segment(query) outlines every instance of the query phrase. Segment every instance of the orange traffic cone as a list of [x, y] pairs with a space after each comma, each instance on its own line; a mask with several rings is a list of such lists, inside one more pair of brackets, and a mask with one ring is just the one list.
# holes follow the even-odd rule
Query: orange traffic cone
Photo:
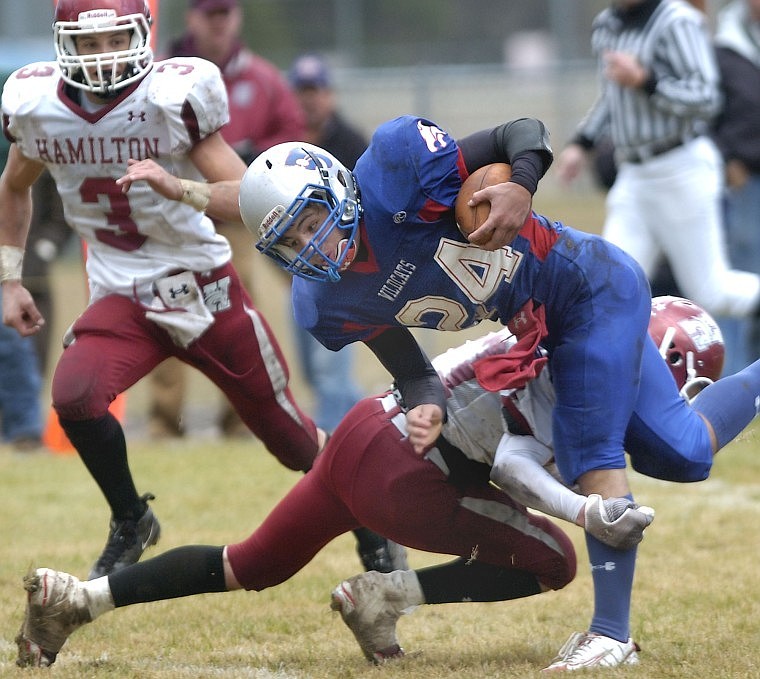
[[[55, 410], [51, 407], [49, 411], [47, 422], [42, 437], [43, 443], [50, 451], [56, 454], [74, 454], [76, 451], [61, 427]], [[120, 422], [124, 422], [126, 411], [126, 394], [121, 392], [111, 404], [109, 410]]]

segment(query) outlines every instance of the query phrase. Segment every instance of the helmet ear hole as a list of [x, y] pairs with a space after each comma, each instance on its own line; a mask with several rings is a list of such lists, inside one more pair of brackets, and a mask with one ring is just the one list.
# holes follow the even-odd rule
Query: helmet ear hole
[[676, 351], [669, 351], [667, 358], [668, 363], [672, 366], [679, 366], [683, 364], [683, 356], [680, 352]]

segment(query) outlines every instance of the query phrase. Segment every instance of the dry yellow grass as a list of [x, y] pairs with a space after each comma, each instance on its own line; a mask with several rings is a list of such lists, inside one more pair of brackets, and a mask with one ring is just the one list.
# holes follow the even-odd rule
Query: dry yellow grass
[[[400, 639], [412, 657], [382, 669], [367, 666], [348, 630], [328, 606], [329, 591], [342, 578], [360, 570], [350, 534], [336, 540], [289, 582], [264, 592], [213, 594], [116, 610], [76, 633], [62, 650], [51, 677], [232, 677], [333, 679], [383, 676], [387, 679], [513, 678], [535, 676], [571, 632], [586, 627], [592, 611], [590, 579], [581, 530], [567, 527], [579, 552], [579, 577], [564, 590], [514, 602], [422, 607], [399, 623]], [[760, 635], [760, 593], [757, 587], [757, 552], [760, 541], [760, 462], [756, 430], [752, 429], [719, 455], [712, 479], [696, 485], [665, 484], [631, 474], [637, 498], [656, 507], [657, 517], [640, 549], [633, 612], [633, 631], [642, 648], [642, 666], [607, 673], [613, 676], [739, 678], [760, 676], [757, 646]], [[0, 551], [0, 676], [19, 676], [12, 641], [23, 614], [24, 598], [20, 577], [31, 567], [50, 566], [83, 576], [103, 545], [107, 521], [104, 502], [76, 457], [44, 455], [24, 457], [3, 453], [0, 458], [3, 505]], [[154, 506], [165, 530], [162, 542], [146, 556], [186, 543], [223, 544], [246, 536], [298, 477], [280, 466], [254, 442], [195, 441], [175, 447], [139, 442], [132, 445], [131, 462], [140, 489], [156, 493]], [[448, 559], [413, 551], [410, 562], [416, 567]]]

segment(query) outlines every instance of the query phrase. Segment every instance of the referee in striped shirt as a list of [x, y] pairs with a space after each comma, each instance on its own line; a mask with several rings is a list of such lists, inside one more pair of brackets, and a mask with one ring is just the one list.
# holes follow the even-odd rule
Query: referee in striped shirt
[[608, 196], [603, 236], [632, 255], [651, 279], [663, 257], [668, 260], [680, 291], [713, 314], [740, 317], [755, 313], [760, 303], [760, 278], [756, 274], [730, 269], [722, 227], [723, 161], [716, 146], [707, 135], [711, 121], [721, 108], [719, 75], [704, 14], [684, 0], [616, 0], [595, 18], [592, 29], [592, 48], [599, 61], [601, 86], [598, 98], [577, 128], [575, 137], [556, 159], [555, 170], [561, 182], [570, 183], [584, 169], [589, 151], [608, 133], [614, 145], [618, 173]]

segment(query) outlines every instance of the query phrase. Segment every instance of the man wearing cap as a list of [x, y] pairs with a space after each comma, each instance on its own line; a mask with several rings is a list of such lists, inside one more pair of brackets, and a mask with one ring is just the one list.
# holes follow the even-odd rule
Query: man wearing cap
[[254, 53], [243, 44], [240, 37], [243, 13], [239, 0], [190, 0], [186, 16], [186, 32], [168, 45], [169, 56], [198, 56], [213, 62], [220, 68], [229, 95], [230, 123], [222, 132], [224, 137], [248, 163], [260, 152], [280, 142], [300, 140], [304, 132], [303, 114], [295, 97], [276, 65]]
[[329, 151], [347, 167], [353, 169], [356, 161], [366, 148], [368, 143], [365, 135], [350, 124], [337, 110], [336, 97], [330, 70], [324, 58], [317, 54], [308, 53], [302, 55], [295, 60], [288, 71], [288, 78], [297, 95], [306, 117], [306, 133], [305, 140]]
[[[364, 135], [345, 120], [337, 110], [331, 72], [324, 58], [314, 53], [306, 53], [295, 59], [288, 72], [288, 79], [298, 98], [306, 117], [306, 131], [303, 139], [329, 151], [347, 167], [353, 169], [356, 161], [366, 148], [368, 142]], [[360, 399], [361, 391], [353, 376], [355, 349], [350, 345], [337, 352], [328, 350], [294, 322], [292, 328], [301, 369], [305, 379], [313, 391], [316, 408], [313, 414], [316, 422], [321, 422], [326, 431], [332, 431], [348, 411]]]
[[[278, 143], [303, 139], [305, 133], [304, 116], [297, 99], [277, 66], [248, 49], [240, 40], [243, 12], [239, 0], [190, 0], [185, 18], [186, 31], [168, 45], [165, 57], [201, 57], [219, 66], [228, 93], [230, 121], [221, 131], [223, 138], [234, 148], [247, 164], [262, 151]], [[184, 431], [182, 420], [186, 387], [186, 369], [177, 361], [167, 361], [151, 373], [149, 419], [150, 434], [155, 437], [181, 436]], [[233, 261], [245, 287], [255, 297], [252, 275], [254, 250], [251, 246], [249, 233], [239, 224], [217, 223], [215, 228], [230, 241], [233, 251]], [[250, 436], [234, 411], [225, 403], [218, 418], [219, 429], [224, 436]]]

